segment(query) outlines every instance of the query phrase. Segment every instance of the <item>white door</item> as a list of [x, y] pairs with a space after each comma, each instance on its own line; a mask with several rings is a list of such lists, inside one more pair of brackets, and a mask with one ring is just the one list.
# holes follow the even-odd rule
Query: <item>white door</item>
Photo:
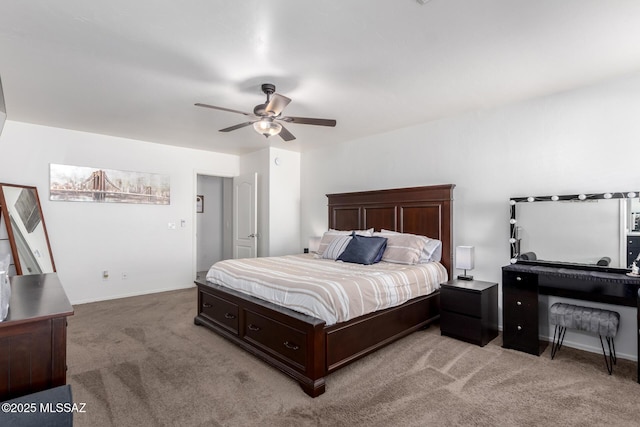
[[252, 173], [233, 178], [234, 184], [233, 221], [233, 258], [251, 258], [257, 256], [257, 173]]

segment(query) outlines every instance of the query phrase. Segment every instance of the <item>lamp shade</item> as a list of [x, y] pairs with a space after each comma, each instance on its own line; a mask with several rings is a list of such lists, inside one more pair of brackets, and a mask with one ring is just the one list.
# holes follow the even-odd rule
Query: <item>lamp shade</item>
[[474, 246], [457, 246], [456, 249], [456, 254], [455, 265], [457, 269], [470, 270], [474, 268]]
[[317, 236], [313, 236], [315, 237], [310, 237], [309, 240], [308, 247], [310, 252], [315, 253], [318, 251], [321, 239], [321, 237]]

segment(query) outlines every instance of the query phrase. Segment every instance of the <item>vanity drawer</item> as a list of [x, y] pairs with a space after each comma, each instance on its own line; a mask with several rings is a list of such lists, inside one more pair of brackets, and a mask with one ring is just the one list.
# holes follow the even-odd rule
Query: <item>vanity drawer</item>
[[503, 271], [503, 346], [533, 354], [540, 355], [538, 315], [538, 280], [536, 274], [508, 271]]
[[535, 291], [538, 284], [538, 279], [536, 274], [528, 273], [514, 272], [510, 271], [508, 272], [504, 271], [503, 274], [503, 288], [507, 287], [514, 290], [523, 290], [532, 289], [532, 287]]
[[243, 338], [259, 348], [275, 357], [297, 365], [300, 369], [304, 369], [306, 359], [307, 345], [307, 337], [306, 333], [293, 328], [249, 310], [245, 310], [244, 315], [245, 319], [244, 336]]
[[199, 304], [199, 310], [200, 314], [213, 322], [237, 335], [239, 327], [239, 318], [238, 320], [239, 311], [238, 306], [226, 300], [203, 291], [200, 291]]
[[514, 319], [503, 326], [503, 346], [506, 348], [510, 348], [526, 352], [530, 354], [538, 355], [541, 353], [538, 335], [538, 329], [537, 324], [533, 325], [528, 322], [519, 322], [518, 319]]
[[632, 249], [630, 248], [636, 249], [640, 249], [640, 236], [627, 236], [627, 248]]

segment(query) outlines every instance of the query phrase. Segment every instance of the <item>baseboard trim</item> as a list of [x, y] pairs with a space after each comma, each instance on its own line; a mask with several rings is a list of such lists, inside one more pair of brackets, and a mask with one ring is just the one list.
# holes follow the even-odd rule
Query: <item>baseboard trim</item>
[[71, 302], [72, 305], [78, 305], [96, 302], [112, 300], [125, 298], [146, 295], [158, 293], [167, 292], [185, 289], [194, 288], [195, 284], [191, 284], [186, 286], [182, 286], [167, 288], [160, 288], [142, 291], [140, 292], [133, 292], [124, 294], [120, 294], [107, 297], [103, 298], [99, 298], [93, 299], [94, 298], [80, 300]]

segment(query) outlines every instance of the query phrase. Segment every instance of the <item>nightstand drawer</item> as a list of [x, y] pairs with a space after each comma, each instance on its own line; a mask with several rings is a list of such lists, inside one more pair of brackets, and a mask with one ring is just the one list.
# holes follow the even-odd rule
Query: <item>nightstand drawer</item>
[[448, 311], [441, 311], [441, 334], [476, 344], [481, 345], [487, 344], [482, 342], [482, 323], [481, 319], [460, 314]]
[[443, 286], [441, 289], [441, 310], [459, 313], [478, 318], [481, 317], [482, 308], [481, 301], [481, 293], [477, 292], [472, 292], [462, 289], [458, 289], [453, 287]]

